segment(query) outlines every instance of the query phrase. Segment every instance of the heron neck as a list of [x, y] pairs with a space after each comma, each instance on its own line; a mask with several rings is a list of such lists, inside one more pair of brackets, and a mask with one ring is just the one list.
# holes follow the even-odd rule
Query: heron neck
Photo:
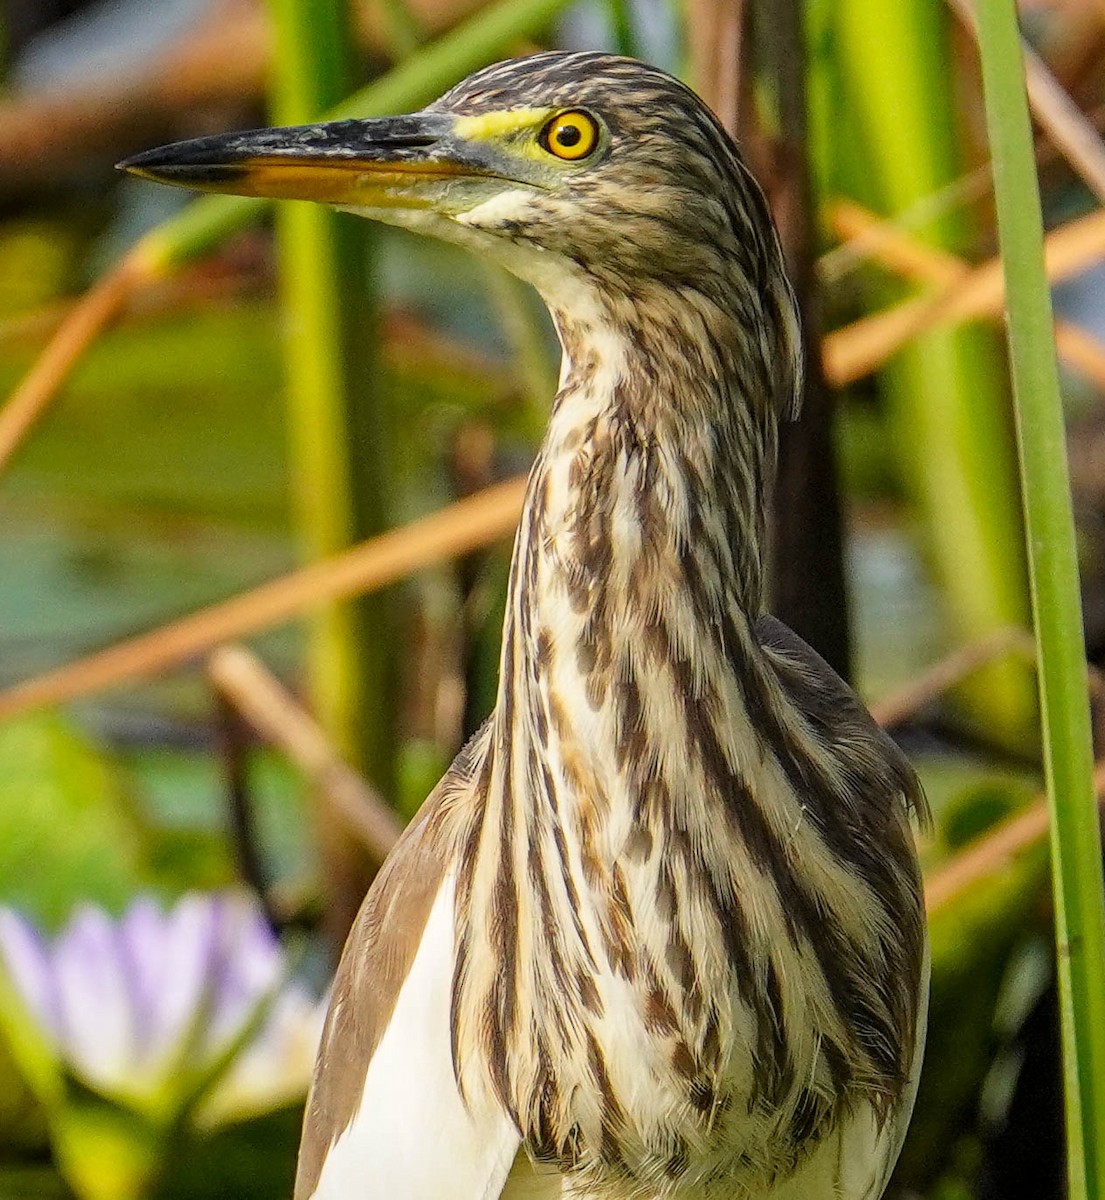
[[[533, 471], [515, 547], [504, 631], [499, 693], [499, 719], [507, 729], [515, 720], [513, 701], [534, 692], [558, 698], [605, 745], [613, 735], [600, 713], [640, 657], [686, 664], [688, 672], [728, 672], [732, 638], [752, 644], [748, 628], [763, 606], [764, 474], [774, 455], [775, 422], [769, 406], [752, 403], [740, 390], [749, 377], [724, 357], [713, 330], [659, 328], [641, 310], [616, 322], [555, 315], [565, 351], [561, 384]], [[535, 706], [518, 704], [519, 715]]]
[[[761, 610], [764, 478], [775, 444], [767, 383], [711, 327], [665, 326], [653, 313], [609, 322], [557, 314], [566, 360], [547, 434], [533, 468], [512, 564], [497, 702], [478, 763], [481, 804], [466, 845], [459, 911], [472, 913], [461, 934], [484, 955], [462, 950], [458, 1008], [464, 1028], [489, 1030], [487, 1059], [497, 1092], [512, 1113], [521, 1115], [553, 1077], [557, 1095], [572, 1095], [602, 1001], [572, 987], [579, 978], [612, 980], [603, 996], [637, 995], [637, 1011], [649, 1012], [658, 972], [670, 971], [673, 1024], [691, 1047], [708, 1045], [697, 997], [731, 995], [760, 977], [750, 964], [770, 964], [771, 980], [804, 978], [814, 960], [844, 965], [826, 986], [853, 1015], [855, 1054], [819, 1051], [840, 1034], [819, 1028], [812, 1008], [801, 1016], [806, 1058], [792, 1061], [769, 1042], [781, 1011], [771, 983], [749, 1001], [759, 1024], [752, 1058], [770, 1078], [763, 1093], [776, 1108], [796, 1079], [817, 1079], [818, 1095], [842, 1089], [855, 1071], [893, 1095], [903, 1076], [893, 1034], [918, 991], [918, 935], [900, 936], [890, 911], [905, 911], [913, 876], [879, 908], [866, 886], [882, 859], [865, 858], [869, 845], [886, 846], [888, 800], [902, 788], [877, 734], [845, 712], [839, 729], [832, 707], [842, 696], [793, 663], [785, 678], [753, 623]], [[872, 930], [883, 917], [903, 985], [896, 1008], [870, 989]], [[540, 1050], [525, 1058], [551, 1007], [570, 1016], [557, 1025], [557, 1070]], [[732, 932], [719, 958], [701, 932], [710, 928]], [[717, 1059], [731, 1064], [745, 1052], [734, 1042]], [[880, 838], [866, 841], [867, 821], [876, 822]]]
[[529, 506], [531, 522], [540, 525], [550, 569], [566, 571], [565, 587], [595, 586], [614, 592], [651, 572], [668, 587], [693, 592], [754, 619], [763, 610], [767, 480], [774, 467], [777, 438], [772, 385], [754, 356], [740, 354], [744, 338], [728, 315], [683, 297], [677, 305], [636, 295], [631, 299], [617, 296], [567, 313], [553, 309], [564, 352], [560, 386], [535, 468]]

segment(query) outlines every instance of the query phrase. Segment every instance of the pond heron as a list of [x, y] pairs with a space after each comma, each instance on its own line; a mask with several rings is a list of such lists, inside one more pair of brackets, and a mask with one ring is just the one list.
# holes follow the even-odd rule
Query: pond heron
[[560, 380], [514, 545], [496, 706], [402, 837], [368, 894], [342, 956], [306, 1113], [295, 1196], [302, 1200], [544, 1200], [874, 1200], [883, 1193], [912, 1110], [924, 1037], [928, 964], [919, 872], [909, 818], [925, 804], [909, 763], [829, 666], [764, 608], [765, 510], [780, 421], [798, 409], [801, 353], [794, 302], [767, 205], [729, 137], [695, 94], [659, 69], [608, 54], [554, 52], [489, 66], [415, 114], [205, 137], [141, 154], [122, 165], [143, 177], [208, 191], [317, 201], [461, 244], [532, 283], [548, 305], [564, 352]]

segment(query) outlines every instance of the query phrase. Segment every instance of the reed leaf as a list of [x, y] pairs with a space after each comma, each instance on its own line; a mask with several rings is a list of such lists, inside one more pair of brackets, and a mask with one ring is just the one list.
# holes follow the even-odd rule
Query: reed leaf
[[633, 10], [630, 0], [607, 0], [607, 9], [611, 32], [611, 39], [614, 50], [620, 54], [632, 57], [639, 57]]
[[385, 36], [393, 54], [400, 59], [408, 57], [415, 52], [425, 39], [421, 22], [405, 0], [379, 0], [378, 9]]
[[999, 234], [1007, 286], [1009, 356], [1014, 395], [1031, 590], [1037, 640], [1046, 780], [1051, 814], [1051, 847], [1062, 1024], [1069, 1192], [1073, 1200], [1105, 1198], [1105, 932], [1100, 831], [1092, 778], [1093, 757], [1076, 549], [1049, 293], [1044, 270], [1041, 212], [1024, 78], [1024, 64], [1013, 0], [980, 0], [977, 10], [987, 122], [993, 161]]

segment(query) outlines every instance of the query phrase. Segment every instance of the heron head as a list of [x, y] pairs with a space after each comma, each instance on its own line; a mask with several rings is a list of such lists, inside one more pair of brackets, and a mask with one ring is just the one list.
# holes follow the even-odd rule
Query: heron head
[[551, 52], [499, 63], [476, 73], [421, 111], [405, 116], [341, 121], [205, 137], [148, 151], [120, 165], [153, 180], [215, 192], [312, 200], [471, 246], [493, 256], [547, 293], [554, 279], [589, 274], [625, 290], [651, 278], [669, 285], [715, 277], [721, 263], [733, 264], [760, 290], [782, 269], [774, 234], [760, 191], [746, 171], [731, 140], [699, 98], [671, 76], [637, 61], [603, 54]]

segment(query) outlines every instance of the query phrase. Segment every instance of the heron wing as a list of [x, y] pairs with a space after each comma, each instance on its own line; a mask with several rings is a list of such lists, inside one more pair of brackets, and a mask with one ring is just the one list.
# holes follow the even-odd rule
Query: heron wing
[[[927, 1024], [927, 1000], [930, 968], [927, 941], [922, 948], [917, 999], [917, 1017], [909, 1077], [892, 1111], [880, 1121], [871, 1107], [861, 1103], [822, 1141], [801, 1167], [771, 1192], [772, 1200], [875, 1200], [882, 1195], [901, 1148], [912, 1111], [920, 1075]], [[879, 739], [883, 756], [893, 765], [905, 802], [923, 822], [927, 817], [927, 806], [919, 784], [900, 749], [877, 725], [851, 689], [813, 649], [778, 618], [762, 615], [754, 629], [762, 647], [771, 653], [777, 665], [787, 665], [778, 677], [795, 705], [818, 725], [834, 727], [838, 737], [846, 739], [857, 730]]]
[[[874, 727], [874, 722], [849, 686], [824, 659], [784, 622], [771, 615], [762, 615], [755, 621], [755, 634], [761, 646], [770, 653], [776, 662], [782, 661], [793, 667], [780, 680], [799, 709], [804, 711], [816, 707], [840, 717]], [[894, 754], [900, 754], [887, 737]]]
[[783, 622], [771, 615], [762, 615], [755, 623], [755, 634], [762, 648], [769, 652], [776, 666], [778, 678], [793, 704], [818, 727], [832, 729], [839, 742], [871, 740], [878, 744], [881, 760], [890, 765], [907, 807], [924, 826], [929, 820], [928, 807], [915, 773], [902, 752], [888, 734], [879, 728], [855, 693], [824, 659]]
[[771, 1200], [878, 1200], [883, 1195], [908, 1123], [909, 1111], [897, 1114], [885, 1123], [880, 1123], [871, 1109], [864, 1106], [841, 1120], [837, 1127], [824, 1137], [795, 1172], [775, 1184], [768, 1194]]
[[926, 946], [919, 996], [919, 1011], [910, 1078], [891, 1112], [880, 1120], [871, 1106], [860, 1102], [825, 1136], [795, 1172], [777, 1185], [770, 1193], [771, 1200], [880, 1200], [896, 1164], [910, 1123], [920, 1078], [927, 1027], [927, 1003], [931, 960]]
[[469, 1105], [459, 1094], [453, 1067], [450, 1032], [450, 1007], [454, 957], [455, 840], [449, 813], [471, 798], [470, 783], [458, 782], [454, 771], [426, 803], [418, 820], [404, 833], [367, 896], [346, 945], [338, 971], [307, 1108], [295, 1192], [296, 1200], [485, 1200], [498, 1198], [520, 1143], [518, 1133], [503, 1110], [490, 1101]]

